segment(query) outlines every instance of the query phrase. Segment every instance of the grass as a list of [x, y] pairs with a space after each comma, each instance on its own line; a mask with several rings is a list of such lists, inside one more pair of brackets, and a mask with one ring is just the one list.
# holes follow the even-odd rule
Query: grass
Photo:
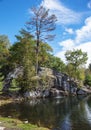
[[26, 124], [21, 121], [17, 119], [8, 118], [0, 117], [0, 126], [2, 126], [6, 128], [10, 129], [14, 128], [13, 129], [15, 128], [17, 130], [50, 130], [48, 128], [38, 127], [37, 125], [33, 125], [28, 123]]

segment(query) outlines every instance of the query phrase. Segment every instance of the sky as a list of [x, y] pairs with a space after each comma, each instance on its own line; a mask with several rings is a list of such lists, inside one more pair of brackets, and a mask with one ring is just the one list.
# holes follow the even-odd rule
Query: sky
[[88, 66], [91, 61], [91, 0], [0, 0], [0, 35], [5, 34], [3, 35], [7, 35], [12, 45], [16, 40], [15, 35], [18, 35], [20, 30], [25, 27], [25, 23], [28, 21], [31, 16], [30, 9], [33, 7], [38, 7], [41, 5], [43, 5], [46, 9], [50, 9], [50, 14], [55, 14], [57, 18], [56, 26], [56, 30], [54, 32], [56, 35], [55, 39], [51, 42], [48, 42], [51, 47], [52, 45], [53, 51], [54, 49], [53, 54], [58, 57], [60, 57], [65, 63], [65, 57], [64, 55], [67, 50], [80, 49], [82, 49], [83, 52], [87, 52], [88, 56], [88, 60], [86, 66]]

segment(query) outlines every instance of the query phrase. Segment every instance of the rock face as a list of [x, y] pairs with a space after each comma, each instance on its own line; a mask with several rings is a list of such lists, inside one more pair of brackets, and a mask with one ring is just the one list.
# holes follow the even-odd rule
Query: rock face
[[[63, 73], [60, 73], [54, 70], [47, 68], [41, 67], [39, 70], [39, 75], [38, 73], [39, 81], [39, 85], [41, 89], [35, 90], [36, 91], [27, 92], [23, 95], [28, 98], [28, 97], [32, 98], [30, 97], [46, 97], [53, 96], [51, 97], [56, 96], [61, 96], [61, 95], [63, 96], [71, 94], [76, 95], [77, 93], [77, 85], [75, 81], [67, 75]], [[19, 67], [17, 68], [12, 72], [11, 72], [8, 74], [6, 79], [5, 80], [3, 90], [5, 92], [7, 92], [10, 86], [10, 82], [11, 83], [13, 78], [18, 78], [18, 76], [23, 74], [23, 67]]]
[[24, 97], [29, 99], [32, 98], [45, 98], [50, 96], [50, 91], [49, 90], [46, 90], [42, 91], [32, 91], [28, 92], [30, 91], [25, 92]]
[[[39, 77], [40, 81], [40, 84], [41, 88], [44, 88], [37, 91], [36, 89], [36, 91], [28, 92], [25, 93], [25, 97], [29, 98], [34, 97], [32, 98], [41, 97], [55, 97], [66, 96], [70, 94], [76, 95], [77, 88], [77, 84], [75, 83], [73, 79], [72, 79], [67, 75], [63, 73], [60, 73], [54, 70], [47, 68], [45, 68], [41, 67], [39, 71], [38, 77], [39, 75], [40, 79]], [[44, 78], [46, 81], [46, 83], [43, 82]]]
[[51, 85], [49, 84], [48, 88], [52, 89], [51, 90], [51, 95], [62, 95], [60, 94], [68, 95], [68, 93], [74, 94], [75, 96], [77, 89], [77, 85], [74, 81], [73, 79], [72, 79], [67, 75], [63, 73], [60, 73], [54, 70], [47, 68], [41, 68], [41, 70], [39, 72], [40, 77], [41, 75], [46, 74], [47, 78], [48, 76], [49, 81], [51, 81]]
[[18, 76], [23, 74], [23, 67], [19, 67], [15, 68], [12, 72], [9, 73], [4, 81], [3, 92], [7, 92], [9, 90], [11, 82], [12, 82], [12, 79], [14, 79], [18, 78]]
[[91, 89], [89, 89], [85, 87], [82, 88], [77, 90], [77, 95], [84, 95], [91, 94]]
[[80, 88], [77, 92], [78, 95], [86, 95], [87, 93], [87, 92], [81, 89]]

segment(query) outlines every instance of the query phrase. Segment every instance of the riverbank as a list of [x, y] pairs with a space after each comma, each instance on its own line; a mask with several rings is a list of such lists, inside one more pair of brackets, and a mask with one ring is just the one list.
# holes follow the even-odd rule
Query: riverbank
[[37, 125], [33, 125], [29, 123], [20, 121], [21, 120], [10, 118], [0, 117], [0, 125], [1, 129], [0, 130], [50, 130], [48, 128], [38, 127]]

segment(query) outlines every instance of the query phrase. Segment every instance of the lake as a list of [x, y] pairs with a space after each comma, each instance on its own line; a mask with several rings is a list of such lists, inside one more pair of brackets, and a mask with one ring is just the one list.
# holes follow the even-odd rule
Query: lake
[[27, 121], [33, 124], [37, 124], [39, 126], [47, 127], [51, 129], [52, 130], [91, 130], [91, 96], [85, 97], [79, 96], [81, 97], [77, 97], [73, 96], [75, 97], [56, 98], [48, 99], [38, 99], [30, 101], [27, 101], [19, 103], [12, 103], [5, 105], [1, 106], [0, 109], [0, 115], [4, 117], [9, 117], [17, 118], [23, 121], [29, 120]]

